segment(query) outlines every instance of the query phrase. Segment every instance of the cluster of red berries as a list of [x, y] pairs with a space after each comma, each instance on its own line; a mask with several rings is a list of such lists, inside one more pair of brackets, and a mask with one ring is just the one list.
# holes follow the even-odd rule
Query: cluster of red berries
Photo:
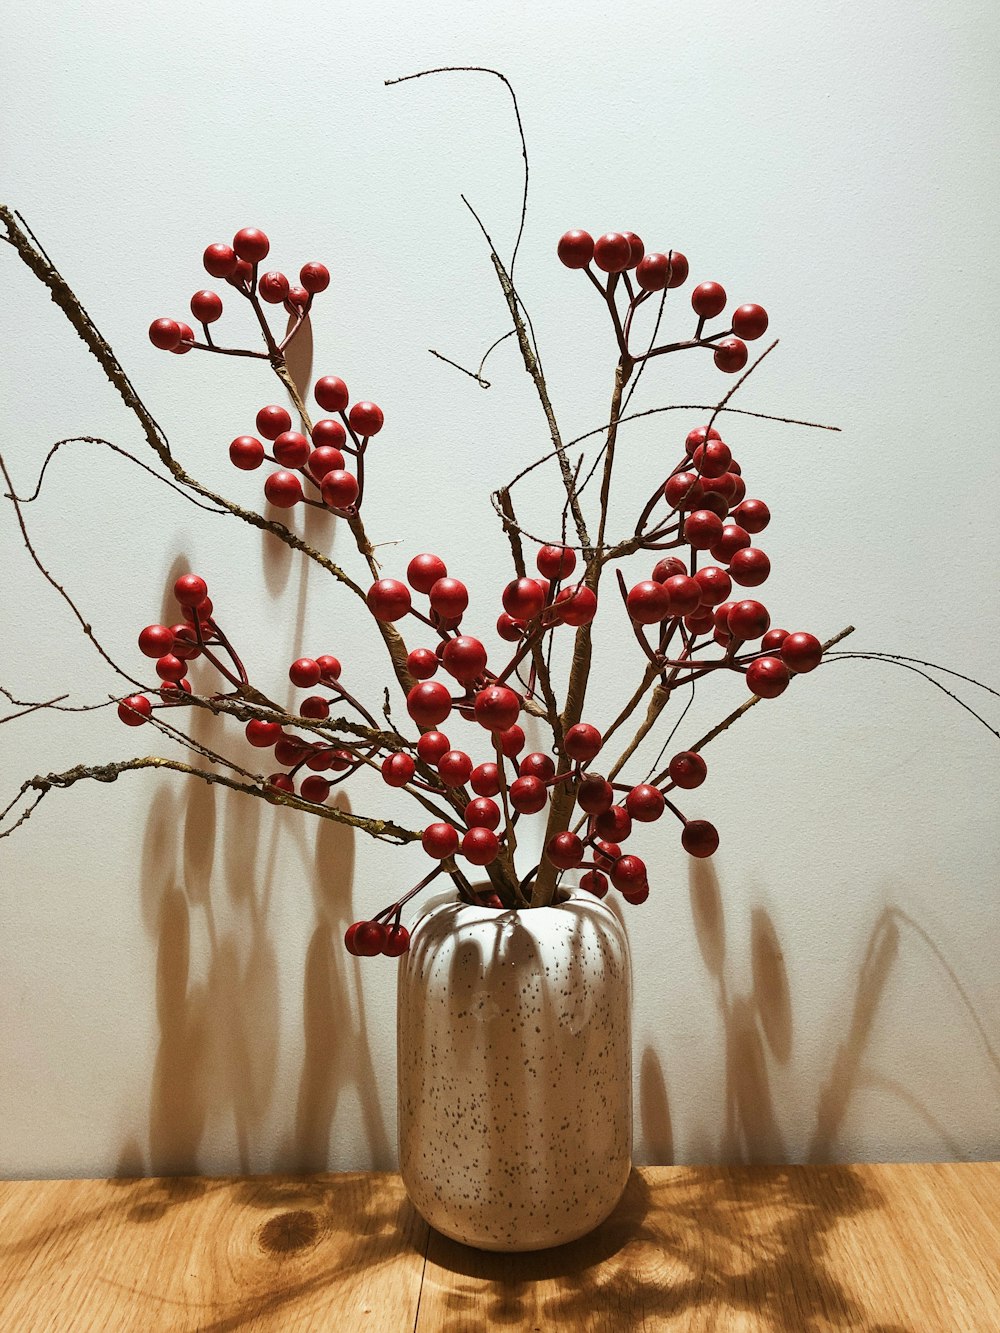
[[[179, 577], [174, 584], [174, 596], [181, 609], [183, 620], [171, 626], [153, 624], [146, 626], [139, 635], [138, 644], [142, 655], [155, 660], [155, 671], [161, 682], [158, 693], [163, 703], [174, 704], [183, 700], [183, 695], [192, 693], [192, 686], [186, 676], [187, 663], [199, 657], [212, 643], [219, 644], [218, 629], [212, 618], [213, 607], [205, 581], [197, 575], [187, 574]], [[152, 715], [153, 705], [147, 694], [133, 694], [118, 703], [118, 717], [127, 725], [135, 727], [145, 724]]]

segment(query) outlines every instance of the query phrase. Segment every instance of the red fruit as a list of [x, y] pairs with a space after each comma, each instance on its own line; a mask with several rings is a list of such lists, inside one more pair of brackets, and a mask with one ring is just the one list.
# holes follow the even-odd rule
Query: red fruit
[[411, 604], [410, 591], [401, 581], [393, 579], [379, 579], [370, 588], [366, 597], [367, 603], [375, 618], [383, 622], [391, 622], [401, 619], [409, 612]]
[[301, 285], [308, 294], [317, 294], [327, 289], [330, 283], [330, 273], [327, 267], [321, 263], [313, 261], [305, 264], [300, 270], [299, 278]]
[[658, 561], [652, 572], [651, 578], [656, 582], [665, 583], [668, 578], [686, 574], [686, 567], [683, 561], [675, 557], [665, 557]]
[[767, 505], [763, 501], [756, 499], [744, 499], [733, 512], [733, 516], [740, 525], [751, 534], [756, 534], [765, 529], [770, 521], [770, 512]]
[[746, 487], [745, 483], [740, 475], [734, 474], [731, 467], [730, 475], [734, 477], [734, 482], [733, 491], [730, 500], [730, 505], [739, 505], [744, 499], [746, 495]]
[[608, 273], [621, 272], [630, 266], [632, 247], [627, 237], [621, 233], [614, 232], [599, 236], [594, 245], [594, 260], [598, 267]]
[[592, 622], [596, 614], [598, 604], [596, 595], [591, 588], [581, 585], [574, 588], [566, 587], [556, 595], [555, 604], [558, 609], [557, 621], [574, 627], [579, 627]]
[[314, 388], [314, 398], [319, 405], [324, 411], [340, 413], [345, 410], [349, 401], [349, 394], [345, 382], [337, 376], [325, 376], [316, 381]]
[[256, 748], [272, 748], [281, 737], [282, 731], [280, 724], [260, 719], [252, 719], [246, 724], [245, 735], [250, 744]]
[[496, 630], [499, 637], [507, 642], [516, 642], [520, 640], [526, 627], [526, 622], [509, 616], [506, 612], [502, 612], [496, 621]]
[[260, 409], [256, 416], [256, 426], [259, 433], [270, 441], [276, 440], [282, 433], [291, 429], [291, 418], [287, 410], [279, 405], [269, 405]]
[[556, 834], [546, 843], [545, 853], [548, 859], [559, 869], [563, 870], [572, 869], [579, 865], [584, 856], [584, 846], [578, 835], [568, 830]]
[[372, 957], [383, 953], [388, 937], [388, 928], [381, 923], [365, 921], [355, 924], [353, 939], [353, 952], [359, 956]]
[[178, 345], [171, 349], [173, 353], [179, 355], [188, 353], [191, 349], [192, 344], [194, 340], [194, 334], [190, 326], [181, 321], [179, 324], [181, 337]]
[[317, 804], [322, 804], [327, 800], [330, 790], [330, 782], [321, 776], [311, 774], [302, 781], [300, 788], [300, 796], [306, 801]]
[[719, 478], [727, 472], [732, 462], [732, 454], [728, 447], [721, 440], [711, 439], [702, 444], [698, 445], [695, 450], [692, 459], [698, 471], [703, 477], [712, 479]]
[[496, 733], [505, 733], [512, 729], [520, 712], [521, 701], [518, 695], [508, 687], [495, 685], [481, 690], [476, 696], [474, 708], [476, 721], [486, 729]]
[[637, 584], [628, 592], [626, 602], [627, 610], [631, 619], [638, 624], [645, 625], [655, 624], [662, 620], [670, 613], [670, 597], [663, 584], [650, 580], [646, 580]]
[[691, 295], [691, 304], [696, 314], [702, 319], [713, 318], [720, 314], [726, 305], [727, 297], [724, 289], [718, 282], [704, 282], [694, 288]]
[[237, 255], [231, 246], [220, 243], [208, 245], [203, 255], [203, 264], [206, 270], [211, 276], [219, 278], [229, 278], [234, 274], [237, 264]]
[[257, 228], [247, 227], [237, 232], [233, 241], [233, 248], [238, 257], [250, 264], [258, 264], [267, 256], [270, 247], [268, 238], [264, 232]]
[[633, 819], [639, 822], [654, 822], [663, 814], [665, 807], [664, 797], [657, 787], [642, 782], [632, 789], [626, 797], [626, 809]]
[[354, 404], [349, 413], [349, 422], [352, 429], [361, 437], [370, 437], [375, 435], [381, 430], [384, 423], [384, 416], [381, 408], [372, 402], [362, 401]]
[[729, 506], [725, 498], [719, 493], [711, 491], [706, 488], [699, 508], [715, 514], [721, 521], [728, 516]]
[[136, 727], [144, 724], [151, 715], [152, 707], [150, 700], [145, 695], [135, 694], [127, 697], [118, 704], [117, 712], [120, 720], [128, 726]]
[[471, 774], [473, 766], [471, 758], [464, 752], [457, 750], [449, 750], [440, 756], [437, 765], [442, 781], [449, 787], [458, 787], [464, 785], [468, 780]]
[[595, 830], [600, 838], [617, 842], [624, 841], [630, 835], [632, 827], [632, 820], [626, 808], [620, 805], [614, 805], [597, 815], [594, 822]]
[[673, 509], [690, 510], [698, 509], [705, 493], [700, 476], [692, 471], [685, 471], [671, 475], [664, 484], [663, 492], [665, 500]]
[[332, 418], [325, 418], [316, 422], [312, 428], [312, 441], [315, 447], [327, 446], [339, 450], [346, 440], [346, 430], [342, 423]]
[[609, 808], [614, 802], [614, 792], [610, 783], [604, 778], [596, 774], [587, 774], [580, 782], [577, 792], [577, 800], [581, 808], [588, 814], [597, 814]]
[[731, 504], [736, 491], [737, 483], [742, 480], [730, 470], [717, 477], [702, 476], [702, 483], [704, 491], [708, 494], [715, 493]]
[[635, 233], [631, 231], [626, 231], [622, 233], [628, 241], [630, 246], [630, 254], [628, 268], [635, 268], [643, 258], [644, 252], [644, 244], [639, 236]]
[[528, 774], [519, 777], [510, 785], [509, 792], [510, 804], [515, 811], [522, 814], [534, 814], [543, 809], [547, 803], [548, 798], [545, 784], [539, 777]]
[[[328, 472], [323, 476], [320, 487], [322, 497], [325, 504], [334, 509], [347, 510], [356, 503], [359, 495], [359, 486], [355, 477], [345, 470], [337, 469]], [[409, 595], [407, 590], [407, 611], [409, 608]]]
[[206, 597], [194, 607], [186, 606], [182, 606], [182, 613], [186, 621], [193, 624], [196, 614], [202, 623], [208, 621], [212, 615], [213, 605], [211, 598]]
[[474, 768], [470, 776], [470, 784], [479, 797], [491, 797], [497, 795], [501, 789], [501, 782], [498, 764], [490, 762], [478, 765]]
[[266, 782], [267, 789], [273, 791], [292, 795], [296, 792], [294, 782], [289, 775], [282, 773], [276, 773], [269, 776]]
[[227, 279], [232, 285], [242, 290], [248, 287], [252, 279], [253, 271], [252, 265], [243, 259], [237, 259], [235, 267]]
[[708, 440], [717, 440], [721, 439], [719, 432], [714, 427], [702, 426], [691, 430], [686, 437], [685, 446], [688, 455], [692, 456], [699, 445], [704, 443]]
[[792, 671], [798, 674], [809, 672], [816, 668], [821, 663], [823, 650], [819, 640], [812, 634], [805, 632], [797, 632], [788, 635], [783, 641], [781, 647], [781, 657], [786, 666]]
[[498, 853], [499, 843], [497, 836], [490, 829], [480, 826], [476, 826], [469, 829], [462, 839], [461, 849], [462, 855], [474, 865], [485, 866], [495, 860]]
[[285, 310], [292, 315], [299, 316], [303, 311], [309, 300], [309, 293], [303, 288], [299, 286], [291, 286], [284, 303]]
[[729, 572], [734, 582], [746, 587], [756, 587], [765, 582], [770, 572], [770, 561], [762, 550], [752, 547], [746, 547], [734, 553], [729, 565]]
[[182, 327], [179, 322], [168, 318], [160, 318], [152, 322], [149, 328], [149, 337], [152, 344], [161, 350], [174, 351], [180, 343], [182, 335]]
[[186, 664], [182, 659], [173, 654], [167, 654], [156, 660], [155, 667], [157, 675], [163, 680], [177, 682], [184, 678], [186, 670]]
[[682, 846], [690, 855], [700, 858], [710, 857], [717, 850], [719, 843], [719, 836], [717, 830], [710, 822], [703, 820], [692, 820], [686, 822], [682, 830], [681, 839]]
[[190, 302], [190, 308], [194, 318], [205, 325], [219, 320], [223, 311], [223, 304], [221, 299], [215, 292], [208, 290], [200, 290], [193, 295]]
[[175, 640], [172, 649], [168, 650], [183, 661], [195, 660], [201, 653], [201, 649], [198, 644], [196, 631], [188, 624], [182, 622], [170, 627], [170, 632]]
[[611, 869], [611, 880], [615, 887], [621, 891], [635, 892], [647, 885], [647, 869], [645, 864], [639, 857], [632, 855], [624, 855], [617, 859]]
[[331, 681], [339, 679], [342, 669], [341, 664], [337, 658], [328, 654], [319, 656], [316, 660], [321, 670], [322, 679], [325, 681]]
[[522, 728], [515, 724], [506, 729], [495, 734], [495, 739], [500, 748], [502, 755], [513, 760], [524, 748], [526, 743], [525, 733]]
[[410, 941], [410, 934], [406, 927], [399, 925], [393, 925], [386, 930], [386, 938], [381, 951], [384, 956], [393, 957], [399, 957], [409, 949]]
[[696, 550], [707, 550], [719, 540], [723, 531], [723, 523], [719, 516], [707, 509], [700, 509], [690, 514], [684, 522], [683, 531], [684, 539]]
[[481, 677], [487, 663], [487, 652], [482, 643], [471, 636], [461, 635], [447, 641], [444, 646], [441, 659], [445, 670], [457, 680], [467, 684]]
[[409, 652], [407, 659], [407, 666], [410, 673], [416, 680], [425, 680], [430, 678], [436, 673], [438, 666], [438, 659], [436, 653], [429, 649], [423, 648], [417, 648]]
[[743, 304], [733, 312], [732, 321], [733, 331], [739, 338], [747, 340], [754, 340], [762, 336], [768, 326], [768, 316], [764, 308], [755, 304]]
[[526, 577], [511, 581], [505, 588], [502, 595], [503, 608], [513, 617], [527, 621], [531, 619], [541, 611], [545, 601], [545, 594], [536, 580]]
[[748, 350], [744, 342], [735, 338], [727, 338], [716, 344], [713, 359], [717, 368], [726, 373], [736, 373], [746, 365], [748, 358]]
[[728, 563], [737, 550], [743, 549], [751, 544], [751, 538], [749, 533], [739, 525], [734, 523], [724, 526], [722, 536], [710, 549], [711, 555], [724, 563]]
[[307, 460], [311, 451], [308, 439], [299, 432], [290, 430], [281, 433], [274, 441], [273, 451], [276, 461], [286, 468], [302, 468]]
[[423, 553], [413, 557], [408, 564], [406, 577], [412, 588], [419, 592], [427, 594], [438, 580], [447, 577], [447, 569], [443, 560], [435, 554]]
[[180, 605], [186, 607], [195, 607], [207, 598], [207, 585], [203, 579], [193, 574], [186, 574], [178, 577], [174, 584], [173, 593], [175, 598]]
[[449, 716], [452, 706], [449, 691], [442, 683], [434, 681], [425, 681], [417, 684], [408, 692], [406, 705], [409, 716], [421, 727], [435, 727]]
[[670, 262], [670, 272], [667, 285], [669, 289], [677, 288], [687, 280], [689, 269], [688, 259], [680, 252], [671, 250], [668, 255]]
[[138, 644], [141, 652], [147, 657], [155, 659], [172, 652], [174, 645], [174, 636], [172, 631], [166, 626], [155, 624], [146, 627], [139, 633]]
[[275, 758], [278, 763], [287, 767], [292, 767], [303, 761], [308, 751], [309, 747], [297, 738], [282, 736], [275, 745]]
[[583, 269], [590, 263], [594, 255], [594, 242], [590, 234], [583, 230], [575, 229], [563, 234], [558, 243], [557, 248], [558, 257], [565, 266], [571, 269]]
[[577, 723], [570, 727], [565, 734], [565, 749], [568, 756], [573, 759], [580, 762], [588, 762], [594, 759], [601, 750], [603, 743], [603, 738], [599, 730], [594, 726], [588, 723]]
[[702, 756], [694, 751], [685, 751], [675, 755], [669, 762], [668, 773], [671, 780], [677, 787], [687, 790], [695, 789], [703, 783], [707, 775], [707, 765]]
[[493, 830], [498, 827], [502, 815], [499, 807], [491, 798], [479, 797], [467, 803], [464, 813], [465, 822], [470, 827], [481, 827]]
[[666, 288], [670, 266], [670, 262], [667, 255], [654, 252], [644, 256], [637, 265], [636, 272], [636, 280], [638, 285], [642, 290], [652, 292], [662, 291]]
[[599, 871], [589, 870], [581, 877], [579, 887], [599, 898], [605, 897], [608, 889], [608, 882], [606, 876]]
[[325, 720], [329, 717], [330, 709], [329, 701], [322, 696], [312, 695], [303, 700], [299, 707], [300, 715], [313, 720]]
[[328, 761], [326, 766], [336, 772], [343, 772], [351, 768], [355, 762], [354, 758], [349, 752], [342, 750], [334, 750], [329, 753]]
[[437, 730], [425, 732], [418, 740], [417, 745], [418, 755], [422, 761], [433, 766], [444, 753], [451, 749], [451, 744], [447, 736]]
[[338, 447], [323, 445], [311, 450], [308, 461], [308, 468], [313, 477], [320, 482], [329, 474], [333, 472], [342, 472], [345, 468], [345, 457]]
[[279, 508], [292, 508], [303, 498], [302, 487], [299, 479], [294, 473], [287, 471], [280, 471], [269, 475], [264, 484], [264, 492], [268, 501]]
[[761, 698], [769, 699], [778, 697], [788, 686], [790, 679], [789, 669], [779, 657], [765, 656], [756, 659], [749, 664], [746, 675], [746, 683], [751, 692]]
[[673, 575], [662, 586], [669, 599], [669, 611], [671, 616], [687, 615], [696, 611], [701, 604], [703, 596], [702, 586], [696, 576], [682, 575]]
[[280, 304], [284, 302], [289, 292], [289, 281], [283, 273], [276, 271], [271, 271], [263, 275], [258, 281], [258, 292], [262, 299], [271, 304]]
[[423, 848], [433, 859], [442, 860], [453, 855], [457, 851], [459, 843], [459, 835], [457, 830], [449, 824], [442, 822], [430, 824], [424, 831], [421, 840]]
[[545, 578], [553, 580], [561, 579], [569, 576], [575, 568], [577, 561], [576, 554], [571, 548], [553, 545], [545, 545], [540, 548], [536, 555], [536, 567]]
[[232, 463], [241, 470], [250, 471], [257, 469], [263, 463], [265, 456], [265, 449], [260, 440], [253, 436], [245, 435], [233, 439], [229, 447], [229, 456]]
[[403, 752], [397, 752], [386, 756], [381, 765], [381, 773], [384, 780], [391, 787], [404, 787], [414, 775], [415, 769], [415, 763], [411, 756]]
[[468, 606], [469, 596], [466, 586], [460, 581], [450, 577], [439, 577], [430, 588], [429, 597], [431, 608], [440, 616], [450, 620], [459, 620]]
[[555, 765], [551, 757], [539, 752], [532, 752], [524, 757], [520, 762], [518, 770], [520, 776], [531, 776], [537, 778], [546, 783], [554, 777], [556, 770]]
[[315, 771], [322, 771], [339, 767], [335, 762], [335, 751], [329, 746], [320, 746], [308, 754], [305, 762], [308, 768]]
[[774, 653], [780, 649], [784, 641], [788, 636], [789, 632], [781, 628], [772, 628], [762, 637], [761, 646], [764, 651], [768, 653]]
[[611, 864], [621, 856], [621, 847], [616, 843], [598, 839], [594, 845], [595, 859], [601, 864], [610, 869]]
[[767, 630], [770, 624], [769, 614], [762, 604], [754, 600], [743, 600], [732, 605], [728, 616], [726, 628], [732, 636], [742, 641], [752, 640], [761, 637]]
[[724, 570], [716, 566], [707, 566], [698, 570], [693, 577], [700, 590], [700, 600], [701, 606], [710, 608], [724, 602], [729, 596], [732, 589], [732, 582], [728, 573]]
[[289, 678], [293, 684], [301, 688], [310, 688], [318, 683], [321, 677], [321, 668], [316, 660], [303, 657], [293, 662], [289, 669]]

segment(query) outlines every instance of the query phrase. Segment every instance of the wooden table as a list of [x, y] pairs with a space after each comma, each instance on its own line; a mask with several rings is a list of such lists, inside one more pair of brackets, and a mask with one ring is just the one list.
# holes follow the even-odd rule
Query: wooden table
[[636, 1171], [616, 1213], [592, 1236], [554, 1251], [510, 1256], [484, 1254], [443, 1239], [414, 1215], [396, 1175], [367, 1174], [229, 1179], [195, 1178], [0, 1183], [0, 1328], [5, 1333], [132, 1333], [204, 1333], [240, 1329], [460, 1333], [490, 1329], [579, 1330], [597, 1333], [655, 1330], [798, 1333], [833, 1329], [931, 1333], [991, 1333], [1000, 1329], [1000, 1164], [753, 1168], [655, 1168]]

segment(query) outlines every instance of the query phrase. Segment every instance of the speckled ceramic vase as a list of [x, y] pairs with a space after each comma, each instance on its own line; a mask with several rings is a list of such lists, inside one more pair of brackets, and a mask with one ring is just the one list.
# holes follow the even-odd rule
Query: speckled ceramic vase
[[593, 896], [577, 890], [564, 905], [516, 912], [469, 906], [452, 898], [432, 903], [413, 929], [410, 951], [400, 959], [397, 1024], [399, 1158], [402, 1177], [415, 1208], [437, 1231], [474, 1247], [506, 1251], [537, 1250], [565, 1243], [586, 1234], [612, 1212], [624, 1190], [631, 1166], [631, 1096], [630, 961], [626, 935], [615, 913]]

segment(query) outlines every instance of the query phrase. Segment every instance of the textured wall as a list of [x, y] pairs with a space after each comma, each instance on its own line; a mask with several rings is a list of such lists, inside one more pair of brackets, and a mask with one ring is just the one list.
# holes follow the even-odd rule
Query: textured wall
[[[482, 239], [458, 198], [464, 190], [507, 249], [516, 228], [520, 158], [507, 97], [493, 79], [455, 76], [384, 90], [382, 79], [433, 64], [486, 62], [506, 70], [519, 91], [531, 153], [532, 195], [519, 273], [566, 434], [600, 424], [610, 393], [613, 345], [588, 285], [555, 262], [555, 238], [568, 226], [635, 228], [651, 247], [685, 250], [695, 274], [768, 306], [781, 345], [741, 394], [744, 407], [841, 425], [839, 435], [736, 418], [726, 431], [751, 483], [776, 514], [764, 544], [776, 567], [766, 591], [775, 622], [828, 635], [854, 622], [856, 646], [912, 653], [1000, 683], [991, 647], [997, 639], [995, 264], [997, 10], [983, 1], [703, 5], [364, 5], [277, 4], [258, 11], [223, 0], [217, 5], [8, 6], [3, 57], [6, 202], [21, 209], [101, 326], [192, 471], [249, 504], [260, 482], [229, 467], [225, 446], [276, 393], [260, 363], [156, 353], [144, 329], [202, 285], [201, 247], [251, 223], [270, 232], [277, 265], [323, 258], [336, 276], [315, 317], [315, 373], [337, 373], [384, 405], [388, 424], [372, 450], [366, 518], [393, 574], [415, 550], [438, 549], [473, 586], [484, 629], [494, 616], [505, 554], [487, 493], [546, 448], [545, 426], [510, 342], [491, 361], [489, 392], [427, 354], [430, 346], [469, 364], [508, 326]], [[1000, 1152], [1000, 984], [997, 979], [997, 741], [920, 677], [876, 664], [841, 663], [760, 708], [710, 748], [711, 778], [687, 806], [719, 824], [723, 845], [712, 863], [690, 866], [666, 823], [642, 834], [655, 888], [647, 906], [625, 912], [634, 943], [637, 1155], [651, 1161], [976, 1157]], [[343, 927], [424, 873], [420, 849], [393, 850], [182, 781], [139, 775], [54, 795], [0, 852], [0, 1170], [9, 1175], [388, 1166], [394, 1161], [393, 965], [348, 960], [338, 942]], [[225, 622], [263, 684], [281, 695], [293, 656], [332, 650], [373, 705], [384, 668], [362, 611], [319, 574], [237, 523], [201, 513], [115, 456], [79, 445], [60, 456], [30, 517], [39, 547], [114, 653], [136, 668], [135, 632], [162, 614], [163, 588], [187, 564], [205, 574]], [[43, 290], [2, 251], [3, 447], [23, 491], [51, 440], [87, 432], [142, 451], [140, 433]], [[0, 513], [4, 582], [0, 682], [23, 697], [100, 700], [116, 683], [24, 554], [7, 505]], [[34, 716], [0, 728], [4, 791], [29, 774], [145, 751], [155, 740], [100, 714]], [[637, 422], [623, 440], [613, 524], [624, 528], [698, 413]], [[650, 366], [634, 406], [713, 400], [729, 383], [705, 361], [674, 357]], [[606, 725], [638, 660], [619, 611], [609, 613], [600, 643], [589, 717]], [[739, 680], [712, 680], [678, 736], [691, 741], [744, 694]], [[558, 487], [543, 471], [524, 499], [527, 522], [552, 530]], [[304, 530], [358, 572], [348, 533], [313, 516]], [[372, 781], [351, 787], [353, 808], [408, 810]], [[998, 724], [996, 698], [973, 699]]]

